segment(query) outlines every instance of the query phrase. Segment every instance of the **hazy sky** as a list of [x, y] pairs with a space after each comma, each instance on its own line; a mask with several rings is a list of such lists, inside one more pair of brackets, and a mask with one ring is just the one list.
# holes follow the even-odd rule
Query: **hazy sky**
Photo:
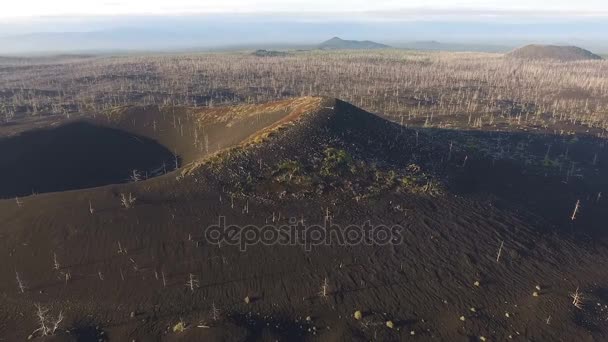
[[403, 0], [0, 0], [0, 55], [40, 52], [137, 50], [147, 51], [234, 46], [272, 46], [277, 43], [313, 45], [335, 36], [347, 39], [372, 40], [396, 46], [404, 42], [437, 40], [443, 43], [476, 43], [506, 46], [517, 46], [527, 43], [575, 44], [597, 51], [608, 52], [608, 0], [427, 0], [423, 1]]
[[530, 13], [551, 11], [547, 15], [604, 16], [608, 14], [608, 0], [432, 0], [427, 0], [423, 2], [402, 0], [237, 0], [51, 0], [7, 0], [1, 5], [0, 20], [9, 21], [44, 16], [88, 16], [111, 15], [162, 15], [195, 14], [215, 12], [232, 13], [281, 12], [301, 13], [305, 12], [338, 14], [342, 12], [369, 12], [373, 16], [378, 16], [379, 12], [387, 14], [404, 13], [420, 10], [454, 10], [458, 11], [469, 10], [480, 15], [493, 15], [499, 12], [511, 12]]

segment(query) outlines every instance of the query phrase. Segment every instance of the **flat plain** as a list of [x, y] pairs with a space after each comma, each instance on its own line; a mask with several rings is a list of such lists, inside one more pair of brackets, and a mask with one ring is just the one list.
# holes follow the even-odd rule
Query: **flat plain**
[[[370, 51], [289, 51], [285, 54], [219, 53], [101, 56], [67, 56], [0, 59], [0, 198], [0, 340], [97, 341], [351, 341], [452, 340], [456, 341], [533, 340], [605, 340], [608, 335], [608, 274], [607, 195], [608, 63], [603, 60], [520, 59], [500, 54], [429, 52], [382, 49]], [[256, 243], [243, 250], [237, 245], [210, 243], [204, 233], [222, 217], [233, 225], [334, 225], [339, 228], [365, 224], [402, 227], [399, 244], [347, 244], [337, 241], [312, 246]]]

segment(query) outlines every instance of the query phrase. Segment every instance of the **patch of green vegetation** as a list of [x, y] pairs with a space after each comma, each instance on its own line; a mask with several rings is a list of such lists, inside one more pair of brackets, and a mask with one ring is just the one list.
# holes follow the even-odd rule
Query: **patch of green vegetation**
[[572, 139], [571, 139], [567, 142], [570, 144], [575, 144], [579, 142], [579, 140], [577, 136], [573, 136]]
[[372, 195], [381, 195], [389, 191], [433, 194], [437, 194], [441, 193], [441, 188], [440, 183], [436, 181], [429, 175], [423, 172], [421, 167], [415, 164], [411, 164], [403, 170], [395, 170], [391, 169], [386, 171], [379, 170], [374, 166], [362, 166], [357, 172], [359, 179], [371, 179], [364, 174], [369, 174], [373, 175], [373, 181], [367, 184], [367, 192], [364, 197]]
[[400, 176], [399, 182], [400, 190], [411, 191], [409, 192], [439, 193], [439, 187], [437, 183], [428, 175], [424, 173], [419, 165], [415, 164], [410, 164], [406, 169], [405, 173]]
[[275, 180], [279, 182], [294, 185], [310, 186], [313, 184], [312, 177], [306, 173], [305, 167], [300, 161], [294, 160], [284, 160], [276, 165], [275, 169], [272, 175]]
[[330, 147], [330, 148], [325, 149], [321, 167], [320, 174], [325, 177], [337, 177], [342, 176], [356, 172], [356, 167], [353, 158], [346, 151], [342, 149], [338, 149]]
[[560, 164], [561, 163], [557, 160], [554, 160], [549, 158], [545, 158], [542, 163], [544, 167], [551, 168], [559, 168]]
[[282, 162], [277, 165], [277, 173], [281, 174], [288, 175], [290, 179], [294, 176], [299, 175], [302, 169], [302, 165], [299, 161], [291, 160], [287, 160]]
[[186, 324], [183, 322], [181, 321], [174, 325], [172, 329], [174, 333], [183, 333], [186, 329]]
[[418, 186], [418, 177], [417, 177], [413, 175], [406, 175], [400, 179], [400, 186], [407, 189], [410, 189], [415, 187]]
[[397, 177], [397, 172], [393, 170], [389, 170], [386, 175], [385, 180], [386, 184], [390, 186], [391, 186], [396, 183]]
[[278, 183], [271, 187], [280, 192], [296, 193], [300, 195], [330, 191], [339, 191], [353, 194], [356, 198], [364, 198], [372, 196], [381, 196], [389, 192], [402, 192], [435, 194], [440, 192], [440, 183], [436, 181], [429, 175], [425, 174], [420, 166], [413, 164], [401, 169], [391, 169], [379, 167], [372, 161], [360, 160], [351, 155], [347, 150], [336, 147], [328, 147], [323, 150], [321, 157], [302, 160], [285, 159], [276, 164], [270, 169], [272, 173], [264, 175], [264, 178], [270, 178], [272, 182]]
[[[374, 178], [374, 182], [370, 188], [371, 189], [376, 191], [385, 190], [393, 188], [397, 185], [398, 181], [398, 173], [394, 170], [383, 171], [376, 169], [376, 165], [372, 167]], [[366, 172], [357, 172], [363, 174]]]

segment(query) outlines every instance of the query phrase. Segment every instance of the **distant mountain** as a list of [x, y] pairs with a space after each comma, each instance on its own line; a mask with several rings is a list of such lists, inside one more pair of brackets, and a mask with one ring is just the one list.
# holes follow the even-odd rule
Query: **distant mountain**
[[432, 40], [428, 41], [418, 41], [395, 44], [394, 47], [424, 51], [442, 51], [465, 52], [498, 52], [502, 53], [510, 51], [514, 47], [499, 45], [475, 43], [447, 43]]
[[534, 60], [538, 60], [549, 59], [563, 61], [592, 60], [601, 60], [602, 57], [584, 49], [574, 46], [543, 45], [542, 45], [527, 45], [517, 49], [507, 54], [507, 57], [514, 58]]
[[390, 48], [390, 46], [384, 44], [378, 43], [371, 41], [344, 40], [338, 37], [335, 37], [320, 44], [317, 48], [326, 50], [347, 49], [379, 49]]
[[283, 57], [288, 55], [288, 53], [280, 51], [268, 50], [260, 49], [252, 53], [252, 55], [259, 57]]

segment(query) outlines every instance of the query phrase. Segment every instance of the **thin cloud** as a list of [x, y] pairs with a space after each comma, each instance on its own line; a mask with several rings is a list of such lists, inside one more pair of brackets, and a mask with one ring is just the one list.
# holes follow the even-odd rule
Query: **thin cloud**
[[458, 4], [451, 0], [427, 0], [424, 6], [404, 4], [401, 0], [282, 0], [202, 0], [127, 0], [123, 1], [105, 0], [22, 0], [6, 2], [0, 12], [0, 18], [26, 18], [50, 16], [89, 16], [160, 15], [195, 15], [215, 13], [234, 14], [279, 14], [315, 16], [320, 17], [325, 16], [354, 15], [372, 20], [385, 19], [383, 20], [406, 19], [413, 16], [433, 17], [516, 16], [549, 16], [553, 17], [566, 16], [591, 17], [606, 16], [608, 12], [608, 3], [604, 0], [511, 0], [507, 2], [503, 0], [471, 0]]

